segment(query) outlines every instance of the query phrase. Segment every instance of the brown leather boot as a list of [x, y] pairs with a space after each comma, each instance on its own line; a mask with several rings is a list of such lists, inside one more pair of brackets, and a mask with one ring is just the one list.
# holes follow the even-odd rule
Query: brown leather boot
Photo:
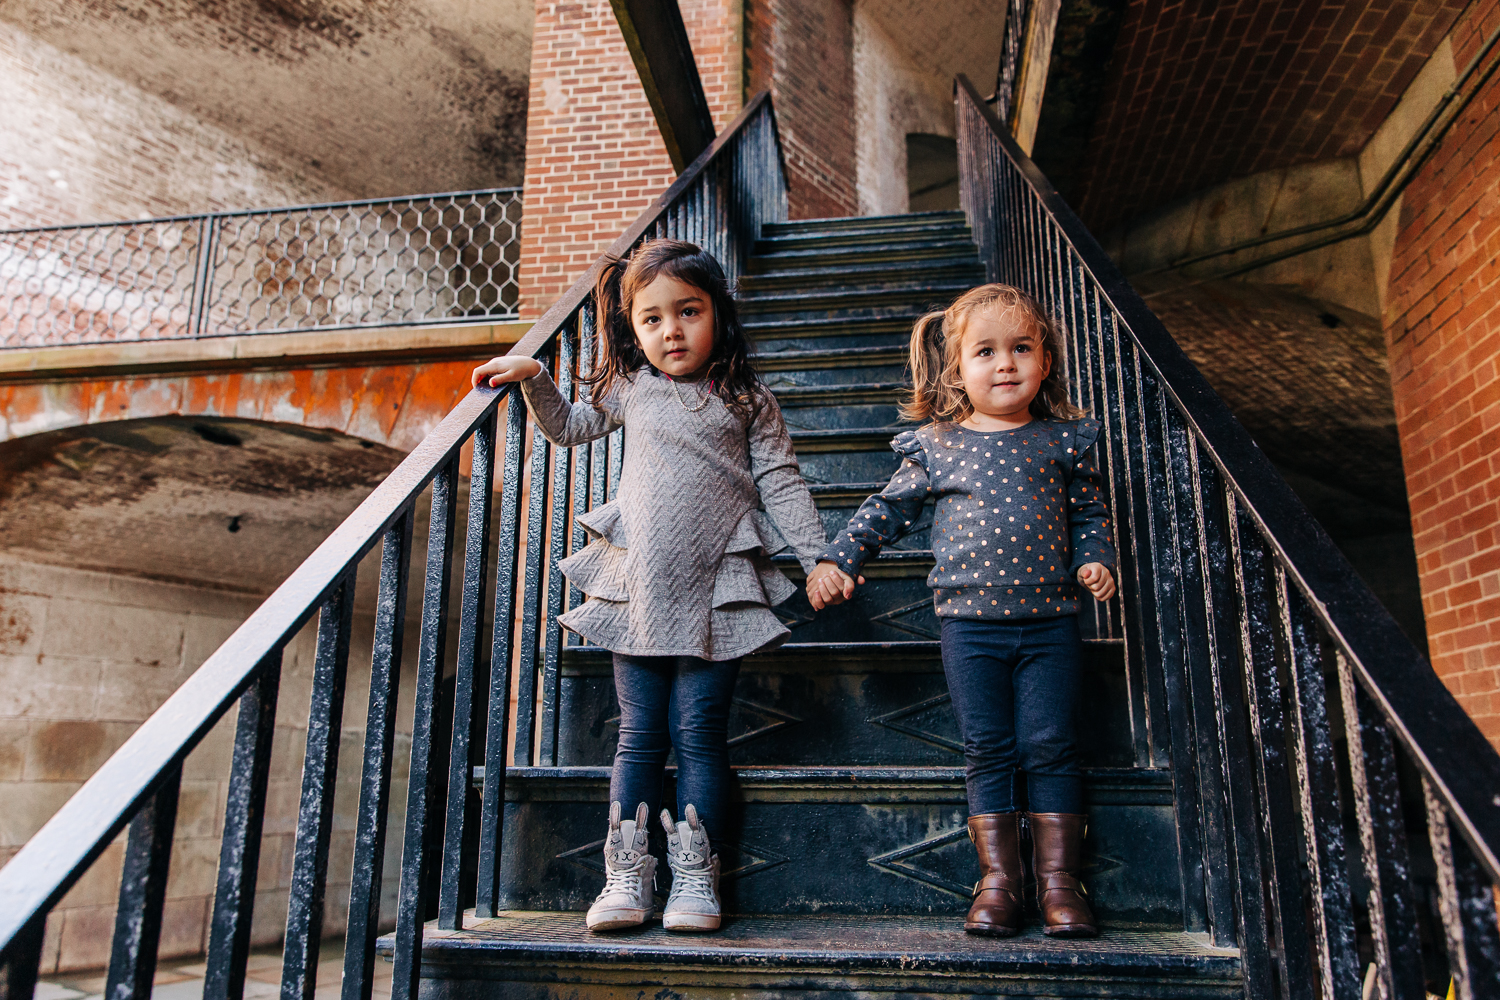
[[1023, 875], [1020, 855], [1018, 812], [982, 814], [970, 817], [968, 823], [969, 837], [976, 847], [982, 876], [973, 889], [974, 900], [966, 917], [965, 930], [970, 933], [1001, 937], [1015, 936], [1022, 929], [1023, 909], [1022, 895]]
[[1028, 813], [1033, 845], [1033, 859], [1039, 906], [1044, 919], [1044, 931], [1047, 935], [1068, 938], [1096, 937], [1098, 928], [1083, 886], [1077, 875], [1081, 868], [1082, 841], [1087, 817], [1077, 814], [1048, 814]]

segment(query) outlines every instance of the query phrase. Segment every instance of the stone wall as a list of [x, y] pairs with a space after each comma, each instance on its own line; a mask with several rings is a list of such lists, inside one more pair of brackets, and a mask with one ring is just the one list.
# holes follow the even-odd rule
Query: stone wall
[[[0, 802], [0, 865], [10, 858], [260, 602], [256, 597], [108, 574], [36, 565], [0, 556]], [[214, 890], [235, 714], [233, 708], [191, 756], [184, 769], [161, 941], [162, 957], [200, 954], [204, 949]], [[284, 932], [314, 650], [315, 625], [309, 625], [285, 650], [252, 941], [257, 945], [275, 944]], [[336, 934], [345, 924], [368, 687], [372, 620], [358, 617], [350, 657], [324, 931]], [[47, 924], [42, 973], [101, 967], [108, 961], [124, 843], [123, 833], [56, 908]], [[403, 682], [382, 906], [384, 920], [393, 922], [401, 843], [414, 671], [406, 670]], [[406, 664], [415, 663], [415, 632], [407, 630]]]
[[[1500, 203], [1500, 82], [1492, 79], [1448, 134], [1445, 141], [1405, 193], [1392, 259], [1389, 296], [1384, 317], [1431, 654], [1435, 669], [1493, 743], [1500, 748], [1500, 282]], [[1500, 21], [1500, 2], [1482, 0], [1457, 24], [1452, 37], [1456, 65], [1466, 65]]]
[[112, 220], [250, 207], [267, 207], [351, 197], [350, 191], [307, 168], [191, 115], [166, 100], [137, 89], [4, 21], [0, 21], [0, 126], [0, 228]]

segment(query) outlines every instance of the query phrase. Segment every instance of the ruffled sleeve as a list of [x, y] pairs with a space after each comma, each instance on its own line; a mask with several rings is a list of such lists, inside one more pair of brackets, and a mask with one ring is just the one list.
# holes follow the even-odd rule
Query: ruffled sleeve
[[1098, 442], [1103, 429], [1097, 420], [1083, 419], [1072, 424], [1062, 439], [1065, 453], [1071, 460], [1071, 473], [1068, 484], [1070, 538], [1072, 553], [1071, 573], [1085, 565], [1096, 561], [1114, 570], [1116, 557], [1104, 487], [1104, 480], [1098, 460]]
[[907, 533], [918, 519], [931, 490], [925, 448], [916, 431], [906, 431], [897, 435], [891, 442], [892, 450], [903, 457], [903, 461], [883, 491], [867, 499], [819, 557], [818, 561], [831, 561], [852, 577], [857, 577], [864, 563], [878, 555], [881, 548], [893, 543]]

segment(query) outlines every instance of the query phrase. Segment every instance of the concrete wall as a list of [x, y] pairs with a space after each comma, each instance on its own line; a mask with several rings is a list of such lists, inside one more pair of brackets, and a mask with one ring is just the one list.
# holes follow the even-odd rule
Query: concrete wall
[[[1500, 82], [1491, 79], [1405, 194], [1390, 267], [1390, 292], [1384, 316], [1431, 656], [1435, 669], [1493, 743], [1500, 748], [1500, 264], [1500, 203]], [[1452, 37], [1455, 63], [1465, 65], [1500, 22], [1500, 1], [1483, 0], [1458, 23]]]
[[128, 84], [5, 21], [0, 23], [0, 166], [0, 228], [133, 218], [248, 207], [263, 207], [352, 197], [351, 189], [335, 183], [317, 171], [190, 114], [174, 104]]
[[[0, 864], [4, 863], [259, 603], [255, 597], [108, 574], [29, 564], [0, 555], [0, 802]], [[185, 764], [161, 946], [162, 957], [202, 953], [215, 883], [235, 713], [232, 709]], [[252, 939], [258, 946], [279, 942], [284, 929], [314, 649], [312, 624], [286, 647]], [[355, 621], [345, 710], [324, 932], [336, 933], [345, 927], [362, 735], [367, 703], [372, 621], [366, 615]], [[122, 834], [55, 910], [48, 922], [42, 973], [104, 966], [108, 961], [124, 841]], [[414, 670], [403, 675], [390, 826], [386, 852], [383, 918], [393, 922], [402, 829]], [[405, 663], [415, 663], [415, 636], [409, 631]]]

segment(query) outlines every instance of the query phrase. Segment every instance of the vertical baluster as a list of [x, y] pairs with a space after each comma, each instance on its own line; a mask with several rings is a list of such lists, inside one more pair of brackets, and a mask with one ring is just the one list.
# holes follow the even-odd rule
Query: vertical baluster
[[[542, 661], [540, 736], [538, 762], [540, 766], [558, 766], [558, 704], [560, 697], [559, 664], [561, 641], [561, 627], [558, 621], [563, 609], [564, 577], [557, 565], [565, 555], [568, 509], [569, 465], [583, 449], [558, 448], [555, 453], [550, 502], [544, 647]], [[571, 397], [573, 385], [574, 330], [565, 328], [558, 338], [560, 353], [558, 387], [565, 399]]]
[[1369, 885], [1367, 904], [1382, 1000], [1423, 996], [1424, 988], [1416, 909], [1410, 881], [1410, 860], [1402, 812], [1396, 759], [1392, 739], [1375, 706], [1356, 682], [1352, 667], [1342, 653], [1336, 653], [1340, 691], [1365, 874]]
[[1286, 641], [1291, 654], [1288, 661], [1295, 723], [1290, 732], [1312, 895], [1315, 934], [1322, 981], [1322, 995], [1329, 1000], [1360, 996], [1360, 979], [1344, 835], [1331, 729], [1328, 717], [1321, 636], [1301, 594], [1289, 586], [1284, 572], [1278, 572], [1278, 592]]
[[417, 675], [416, 679], [407, 803], [393, 960], [392, 1000], [415, 1000], [427, 904], [427, 888], [435, 859], [430, 844], [429, 822], [440, 819], [438, 776], [444, 772], [443, 747], [434, 745], [447, 628], [458, 472], [457, 458], [450, 458], [433, 478]]
[[438, 916], [440, 929], [462, 928], [462, 879], [463, 849], [468, 815], [472, 738], [484, 700], [482, 688], [476, 692], [477, 671], [482, 657], [483, 627], [488, 569], [490, 516], [494, 466], [497, 408], [492, 408], [475, 430], [473, 442], [455, 683], [454, 710], [448, 764], [447, 799]]
[[[581, 520], [589, 508], [591, 482], [595, 479], [593, 467], [596, 456], [603, 457], [603, 439], [595, 439], [586, 447], [573, 448], [573, 478], [570, 490], [570, 515], [572, 530], [568, 545], [569, 554], [580, 551], [588, 544], [588, 536]], [[578, 315], [579, 344], [577, 354], [577, 367], [580, 374], [586, 376], [590, 375], [594, 348], [594, 335], [592, 309], [581, 308]], [[567, 590], [567, 608], [577, 607], [584, 601], [584, 595], [576, 586], [568, 585]], [[580, 382], [575, 391], [580, 402], [589, 399], [590, 387]], [[581, 640], [569, 635], [563, 640], [581, 645]]]
[[240, 1000], [243, 995], [253, 915], [283, 651], [277, 650], [262, 661], [248, 690], [240, 697], [227, 799], [205, 973], [204, 1000]]
[[4, 951], [0, 953], [0, 995], [10, 1000], [32, 1000], [39, 976], [39, 969], [45, 932], [46, 914], [42, 913], [34, 917], [13, 937]]
[[106, 1000], [149, 1000], [152, 990], [181, 781], [180, 763], [164, 774], [152, 795], [142, 802], [129, 826], [105, 995]]
[[545, 504], [550, 462], [550, 446], [539, 427], [533, 422], [532, 454], [527, 509], [526, 547], [519, 661], [517, 669], [517, 699], [514, 754], [515, 766], [529, 766], [533, 761], [536, 732], [536, 706], [540, 619], [543, 611], [542, 576], [546, 518]]
[[1494, 886], [1462, 837], [1454, 835], [1446, 807], [1430, 781], [1424, 775], [1423, 786], [1429, 833], [1440, 895], [1440, 906], [1450, 970], [1457, 1000], [1490, 1000], [1500, 995], [1500, 931], [1497, 927]]
[[[1233, 934], [1239, 945], [1247, 997], [1272, 996], [1271, 961], [1258, 828], [1259, 819], [1251, 760], [1254, 750], [1249, 737], [1240, 655], [1238, 612], [1241, 606], [1233, 569], [1238, 550], [1233, 525], [1235, 510], [1234, 494], [1224, 485], [1214, 464], [1201, 461], [1194, 441], [1193, 456], [1197, 473], [1198, 545], [1203, 562], [1209, 618], [1207, 628], [1211, 646], [1208, 695], [1219, 744], [1227, 828], [1224, 832], [1233, 860], [1232, 880], [1235, 900]], [[1223, 941], [1215, 924], [1216, 939]]]
[[608, 437], [608, 463], [607, 492], [608, 496], [611, 500], [616, 497], [623, 468], [624, 444], [624, 432], [623, 428], [613, 431]]
[[1198, 463], [1197, 442], [1174, 405], [1161, 401], [1167, 415], [1169, 468], [1176, 493], [1175, 500], [1184, 684], [1187, 701], [1178, 703], [1190, 718], [1190, 731], [1197, 764], [1198, 803], [1202, 833], [1197, 852], [1203, 857], [1203, 891], [1208, 931], [1217, 945], [1231, 947], [1236, 939], [1234, 904], [1234, 847], [1222, 756], [1222, 737], [1216, 711], [1218, 696], [1214, 679], [1219, 653], [1214, 625], [1215, 609], [1208, 576], [1211, 572], [1200, 490], [1204, 475]]
[[1198, 571], [1193, 548], [1183, 544], [1178, 534], [1190, 512], [1177, 503], [1189, 477], [1186, 440], [1179, 421], [1174, 427], [1175, 407], [1170, 413], [1155, 373], [1141, 365], [1137, 372], [1141, 406], [1140, 447], [1144, 457], [1149, 536], [1151, 567], [1149, 590], [1156, 606], [1146, 628], [1148, 685], [1152, 674], [1159, 671], [1161, 702], [1167, 724], [1168, 753], [1158, 755], [1172, 770], [1185, 929], [1190, 932], [1205, 931], [1209, 926], [1203, 834], [1200, 811], [1200, 775], [1188, 672], [1188, 639], [1184, 618], [1185, 588], [1190, 587]]
[[1237, 591], [1243, 599], [1239, 611], [1241, 649], [1261, 820], [1261, 855], [1269, 861], [1264, 867], [1278, 947], [1272, 949], [1277, 958], [1283, 997], [1287, 1000], [1312, 1000], [1313, 976], [1303, 903], [1296, 814], [1291, 799], [1291, 778], [1286, 743], [1286, 697], [1280, 669], [1287, 656], [1277, 598], [1276, 569], [1250, 514], [1231, 504], [1230, 530]]
[[482, 918], [494, 917], [498, 910], [500, 865], [503, 844], [504, 796], [507, 762], [506, 753], [510, 724], [510, 669], [514, 648], [517, 572], [519, 552], [520, 512], [526, 409], [519, 390], [513, 388], [508, 391], [505, 448], [502, 473], [493, 642], [489, 694], [489, 712], [486, 734], [485, 776], [482, 793], [480, 846], [475, 914]]
[[414, 512], [409, 508], [384, 532], [373, 644], [364, 754], [353, 861], [349, 911], [341, 1000], [370, 1000], [379, 923], [391, 771], [400, 676]]
[[283, 1000], [311, 1000], [315, 991], [318, 956], [322, 933], [324, 902], [353, 607], [355, 568], [351, 566], [320, 607], [315, 661], [284, 950], [281, 993]]

